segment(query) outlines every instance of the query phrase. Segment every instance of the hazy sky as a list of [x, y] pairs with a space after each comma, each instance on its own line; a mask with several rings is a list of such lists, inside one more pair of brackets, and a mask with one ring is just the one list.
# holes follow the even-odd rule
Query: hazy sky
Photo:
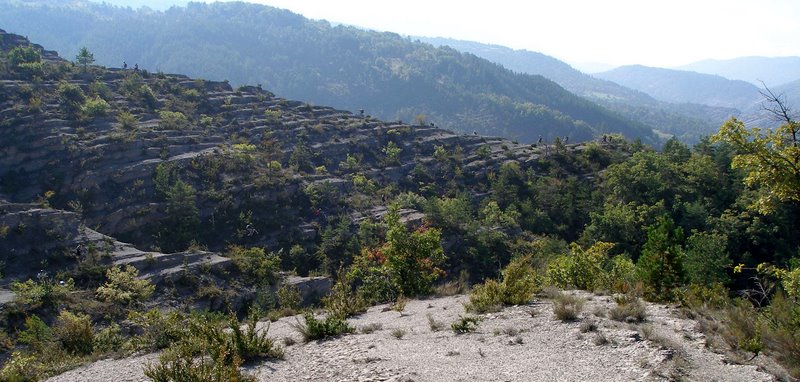
[[752, 55], [777, 56], [800, 56], [800, 0], [495, 0], [491, 1], [409, 0], [398, 1], [360, 0], [257, 0], [257, 2], [287, 9], [315, 19], [323, 19], [405, 34], [464, 39], [542, 52], [570, 62], [599, 62], [617, 65], [638, 63], [653, 66], [674, 66], [708, 58], [722, 59]]
[[720, 59], [757, 55], [766, 56], [800, 56], [800, 0], [507, 0], [479, 1], [465, 0], [247, 0], [290, 10], [310, 18], [327, 20], [409, 35], [452, 38], [504, 45], [509, 47], [542, 52], [572, 63], [593, 62], [615, 65], [634, 64], [669, 67], [709, 58]]

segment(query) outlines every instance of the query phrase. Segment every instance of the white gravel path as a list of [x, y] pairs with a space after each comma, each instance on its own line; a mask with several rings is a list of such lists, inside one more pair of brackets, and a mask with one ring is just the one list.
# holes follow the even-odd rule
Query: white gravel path
[[[410, 301], [402, 314], [382, 306], [372, 307], [367, 313], [348, 320], [359, 329], [370, 324], [380, 324], [382, 328], [369, 334], [357, 333], [326, 341], [302, 344], [298, 333], [291, 326], [299, 317], [286, 317], [270, 325], [270, 335], [278, 339], [293, 337], [297, 343], [287, 347], [285, 360], [267, 362], [249, 367], [247, 371], [262, 381], [612, 381], [658, 381], [679, 379], [693, 381], [772, 381], [777, 379], [753, 366], [729, 364], [722, 356], [706, 349], [704, 336], [695, 330], [694, 321], [679, 318], [667, 307], [648, 304], [648, 323], [626, 325], [592, 313], [612, 307], [615, 302], [608, 297], [574, 291], [588, 299], [579, 322], [564, 323], [553, 318], [551, 301], [537, 301], [525, 306], [509, 307], [498, 313], [487, 314], [475, 333], [455, 335], [449, 325], [464, 313], [465, 296]], [[154, 354], [127, 359], [99, 361], [50, 379], [54, 382], [148, 381], [142, 373], [142, 364], [158, 360]], [[591, 320], [596, 323], [599, 331], [581, 333], [581, 323]], [[432, 332], [427, 316], [445, 325], [441, 331]], [[647, 340], [640, 334], [642, 325], [650, 325], [653, 341]], [[599, 332], [608, 340], [607, 344], [596, 344]], [[406, 333], [399, 340], [391, 334], [397, 329]]]

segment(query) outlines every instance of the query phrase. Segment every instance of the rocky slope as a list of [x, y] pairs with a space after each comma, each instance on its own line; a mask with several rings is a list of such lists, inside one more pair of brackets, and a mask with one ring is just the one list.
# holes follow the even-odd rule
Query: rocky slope
[[[588, 300], [578, 321], [564, 322], [554, 319], [551, 300], [538, 299], [527, 305], [510, 307], [499, 312], [485, 315], [476, 332], [455, 335], [448, 325], [464, 314], [465, 295], [409, 302], [401, 314], [384, 305], [372, 307], [367, 313], [350, 319], [350, 323], [360, 329], [357, 333], [330, 340], [304, 344], [293, 326], [300, 317], [286, 317], [268, 326], [269, 334], [276, 339], [292, 338], [284, 360], [251, 365], [246, 370], [262, 381], [288, 381], [311, 380], [342, 381], [522, 381], [542, 380], [563, 381], [674, 381], [773, 381], [779, 379], [764, 371], [764, 365], [773, 367], [769, 359], [760, 357], [747, 364], [739, 364], [732, 357], [711, 352], [712, 341], [696, 329], [697, 322], [681, 317], [678, 310], [663, 305], [647, 305], [647, 320], [642, 323], [623, 323], [606, 318], [606, 314], [615, 304], [612, 297], [573, 292]], [[112, 379], [121, 382], [146, 381], [141, 371], [142, 365], [158, 361], [156, 354], [125, 359], [100, 361], [50, 379], [51, 382], [96, 382]], [[440, 331], [431, 330], [430, 320], [443, 325]]]
[[[153, 74], [141, 71], [92, 67], [82, 71], [46, 52], [44, 59], [52, 68], [35, 84], [17, 74], [0, 78], [0, 139], [5, 143], [0, 150], [0, 194], [13, 203], [45, 199], [56, 208], [78, 211], [86, 226], [146, 249], [183, 250], [157, 233], [175, 226], [179, 209], [175, 186], [188, 184], [186, 210], [196, 209], [197, 220], [190, 227], [199, 232], [191, 238], [218, 251], [226, 241], [274, 246], [314, 239], [315, 225], [323, 217], [344, 214], [367, 217], [375, 206], [385, 205], [380, 189], [394, 183], [393, 192], [418, 187], [422, 178], [439, 190], [456, 175], [459, 183], [479, 194], [488, 174], [510, 160], [519, 163], [523, 169], [538, 167], [543, 156], [554, 153], [552, 142], [528, 145], [497, 138], [459, 134], [428, 125], [381, 121], [369, 116], [280, 98], [257, 87], [245, 86], [234, 90], [228, 83], [197, 80], [178, 75]], [[108, 106], [104, 112], [91, 116], [71, 110], [63, 91], [77, 88], [83, 99], [103, 100]], [[323, 187], [329, 195], [319, 206], [310, 194], [309, 187]], [[27, 43], [14, 35], [1, 33], [7, 47]], [[357, 204], [342, 202], [340, 198], [353, 193], [364, 194]], [[566, 145], [562, 150], [581, 151], [585, 145]], [[248, 224], [260, 235], [244, 235]], [[434, 157], [437, 148], [447, 156]]]

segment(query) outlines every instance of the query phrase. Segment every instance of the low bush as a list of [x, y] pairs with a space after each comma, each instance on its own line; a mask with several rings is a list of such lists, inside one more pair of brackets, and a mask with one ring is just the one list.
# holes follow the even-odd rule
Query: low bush
[[451, 328], [455, 334], [463, 334], [472, 332], [476, 331], [479, 325], [481, 320], [479, 317], [471, 316], [459, 316], [459, 319], [451, 324]]
[[11, 357], [0, 370], [0, 380], [4, 381], [15, 382], [37, 381], [41, 379], [44, 370], [40, 362], [38, 361], [36, 356], [17, 351], [11, 353]]
[[530, 264], [530, 259], [526, 257], [518, 257], [511, 261], [502, 271], [502, 281], [488, 280], [483, 284], [475, 286], [470, 296], [470, 302], [466, 307], [468, 311], [483, 313], [497, 311], [504, 305], [516, 305], [527, 304], [539, 290], [539, 286], [536, 276], [536, 272]]
[[133, 338], [132, 344], [134, 349], [139, 350], [157, 350], [164, 349], [175, 343], [185, 336], [187, 317], [179, 312], [175, 311], [163, 314], [156, 309], [144, 312], [131, 312], [128, 317], [132, 324], [141, 334]]
[[763, 344], [794, 377], [800, 377], [800, 305], [791, 298], [780, 292], [774, 296], [766, 313], [762, 324], [761, 337]]
[[273, 339], [267, 337], [269, 329], [269, 324], [267, 324], [267, 328], [259, 332], [256, 327], [258, 321], [256, 312], [252, 312], [249, 316], [244, 329], [243, 329], [234, 315], [230, 316], [228, 321], [229, 331], [225, 332], [227, 337], [236, 353], [245, 363], [255, 359], [266, 358], [283, 358], [283, 350], [276, 346]]
[[466, 308], [467, 311], [479, 313], [496, 312], [503, 308], [503, 290], [502, 283], [492, 279], [488, 279], [485, 283], [474, 286], [471, 294], [470, 295], [470, 301]]
[[232, 381], [256, 381], [254, 377], [243, 374], [239, 368], [244, 362], [264, 358], [283, 358], [283, 350], [275, 345], [274, 341], [267, 337], [268, 328], [259, 332], [256, 328], [257, 314], [252, 311], [243, 330], [241, 324], [233, 315], [229, 315], [226, 327], [208, 316], [195, 315], [187, 321], [185, 334], [161, 355], [159, 363], [145, 366], [145, 375], [155, 381], [173, 382], [184, 381], [211, 381], [215, 382]]
[[94, 336], [95, 336], [90, 317], [88, 315], [76, 314], [66, 311], [61, 311], [57, 318], [57, 321], [53, 328], [53, 333], [55, 338], [67, 352], [78, 355], [87, 355], [92, 353], [94, 348]]
[[299, 309], [301, 305], [302, 299], [299, 289], [296, 286], [284, 284], [277, 290], [278, 303], [280, 307], [285, 310], [290, 310], [295, 311]]
[[354, 327], [350, 326], [345, 319], [331, 314], [327, 315], [324, 320], [319, 320], [314, 317], [312, 313], [306, 313], [304, 316], [305, 323], [298, 322], [292, 326], [302, 335], [304, 341], [307, 342], [314, 340], [319, 340], [354, 332]]
[[613, 320], [631, 323], [637, 323], [645, 321], [647, 316], [646, 311], [646, 307], [638, 297], [633, 295], [626, 294], [617, 296], [615, 298], [616, 305], [608, 311], [609, 315]]
[[339, 269], [337, 280], [333, 286], [329, 295], [322, 299], [323, 304], [327, 311], [331, 314], [338, 317], [345, 318], [367, 311], [367, 305], [361, 295], [355, 292], [352, 286], [352, 281], [348, 271]]
[[138, 278], [139, 272], [135, 267], [128, 265], [123, 269], [117, 266], [110, 268], [106, 271], [106, 283], [96, 289], [97, 296], [100, 300], [107, 301], [126, 306], [144, 302], [155, 292], [155, 286], [148, 280], [143, 280]]
[[554, 306], [553, 309], [555, 317], [563, 322], [576, 321], [581, 313], [585, 300], [577, 296], [565, 293], [560, 293], [553, 301]]
[[726, 309], [727, 326], [723, 331], [723, 337], [732, 348], [756, 353], [760, 352], [763, 346], [761, 338], [761, 331], [759, 323], [759, 314], [755, 307], [747, 300], [739, 298], [734, 300], [733, 304]]
[[144, 366], [144, 374], [154, 382], [188, 382], [192, 381], [203, 382], [254, 382], [258, 380], [255, 377], [242, 374], [239, 368], [241, 364], [241, 360], [235, 358], [233, 362], [229, 363], [220, 362], [211, 358], [198, 358], [190, 356], [183, 356], [170, 359], [163, 359], [157, 364], [152, 364]]

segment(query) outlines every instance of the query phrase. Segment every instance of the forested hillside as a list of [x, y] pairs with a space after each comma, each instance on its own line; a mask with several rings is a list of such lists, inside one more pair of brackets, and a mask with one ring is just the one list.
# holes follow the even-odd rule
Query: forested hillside
[[163, 12], [135, 11], [90, 3], [51, 5], [47, 2], [16, 2], [0, 1], [0, 24], [11, 31], [24, 34], [66, 54], [74, 54], [82, 45], [92, 49], [99, 64], [119, 67], [125, 61], [153, 71], [178, 72], [215, 80], [227, 79], [234, 84], [260, 84], [279, 95], [355, 111], [363, 109], [366, 114], [391, 120], [432, 122], [446, 128], [533, 142], [541, 136], [548, 140], [568, 136], [574, 141], [587, 140], [605, 133], [621, 133], [627, 137], [654, 143], [656, 139], [649, 127], [631, 121], [570, 93], [551, 81], [539, 76], [517, 74], [475, 56], [412, 41], [391, 33], [380, 33], [306, 19], [290, 12], [259, 5], [240, 3], [191, 4], [184, 8], [175, 7]]
[[627, 118], [649, 126], [667, 135], [673, 135], [685, 142], [695, 143], [703, 136], [713, 133], [724, 120], [738, 113], [735, 109], [727, 107], [711, 106], [703, 102], [695, 103], [673, 103], [657, 100], [644, 92], [586, 74], [574, 69], [566, 63], [541, 53], [522, 50], [514, 50], [506, 47], [452, 39], [419, 37], [420, 40], [439, 46], [449, 46], [460, 51], [471, 53], [501, 65], [516, 72], [540, 75], [552, 80], [571, 92], [620, 114]]

